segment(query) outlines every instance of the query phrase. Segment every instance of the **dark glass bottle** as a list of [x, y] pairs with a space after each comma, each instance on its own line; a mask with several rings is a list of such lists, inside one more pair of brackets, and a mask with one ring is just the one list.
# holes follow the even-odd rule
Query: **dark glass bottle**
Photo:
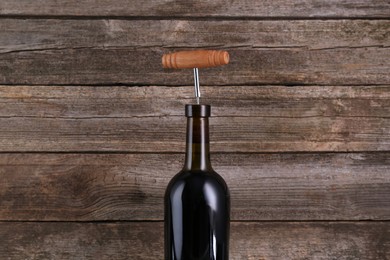
[[208, 118], [210, 114], [210, 105], [186, 105], [185, 110], [187, 121], [187, 135], [185, 163], [184, 168], [169, 182], [165, 195], [165, 260], [228, 260], [229, 246], [230, 212], [230, 198], [228, 188], [223, 178], [212, 169], [210, 161], [209, 146], [209, 129]]

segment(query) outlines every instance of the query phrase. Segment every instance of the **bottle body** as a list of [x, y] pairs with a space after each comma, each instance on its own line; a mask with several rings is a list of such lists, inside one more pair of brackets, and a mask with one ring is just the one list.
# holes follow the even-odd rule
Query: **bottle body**
[[166, 255], [165, 259], [176, 260], [223, 260], [228, 259], [229, 227], [229, 218], [230, 200], [228, 190], [226, 185], [222, 178], [214, 172], [191, 172], [183, 170], [174, 177], [168, 186], [165, 198], [165, 231]]
[[[165, 260], [228, 260], [229, 248], [230, 212], [230, 199], [228, 187], [222, 177], [213, 170], [209, 158], [208, 133], [208, 121], [206, 116], [201, 113], [198, 118], [196, 113], [193, 117], [189, 117], [187, 112], [187, 139], [186, 162], [184, 168], [169, 182], [165, 195]], [[193, 105], [192, 109], [198, 109], [198, 107], [203, 105]]]

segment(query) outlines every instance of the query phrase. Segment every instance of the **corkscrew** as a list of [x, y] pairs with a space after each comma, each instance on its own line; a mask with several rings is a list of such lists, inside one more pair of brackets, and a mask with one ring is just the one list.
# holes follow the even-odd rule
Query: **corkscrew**
[[200, 93], [199, 74], [199, 68], [203, 68], [214, 67], [225, 65], [229, 63], [229, 55], [227, 51], [213, 50], [196, 50], [192, 51], [183, 51], [166, 54], [163, 55], [162, 60], [162, 64], [164, 68], [180, 69], [189, 68], [193, 68], [194, 76], [194, 83], [195, 97], [198, 105], [200, 103], [201, 91]]

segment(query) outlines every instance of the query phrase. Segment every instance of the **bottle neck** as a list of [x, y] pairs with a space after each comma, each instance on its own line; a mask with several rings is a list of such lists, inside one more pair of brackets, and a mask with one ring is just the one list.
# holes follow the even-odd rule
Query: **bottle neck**
[[194, 170], [203, 171], [212, 170], [210, 159], [209, 142], [209, 126], [208, 117], [187, 117], [187, 127], [186, 150], [186, 154], [185, 161], [184, 170]]

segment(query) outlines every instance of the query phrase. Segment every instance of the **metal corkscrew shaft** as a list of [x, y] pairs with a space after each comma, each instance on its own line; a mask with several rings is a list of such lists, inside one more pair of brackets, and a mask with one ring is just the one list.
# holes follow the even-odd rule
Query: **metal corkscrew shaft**
[[193, 68], [194, 72], [194, 79], [195, 97], [198, 105], [200, 102], [200, 96], [201, 98], [199, 79], [199, 68], [203, 68], [214, 67], [225, 65], [229, 63], [229, 55], [227, 51], [211, 50], [197, 50], [193, 51], [184, 51], [166, 54], [163, 55], [162, 60], [162, 64], [164, 68], [180, 69], [187, 68]]
[[195, 95], [197, 103], [198, 105], [200, 102], [200, 97], [201, 97], [199, 81], [199, 75], [198, 68], [194, 68], [194, 81]]

